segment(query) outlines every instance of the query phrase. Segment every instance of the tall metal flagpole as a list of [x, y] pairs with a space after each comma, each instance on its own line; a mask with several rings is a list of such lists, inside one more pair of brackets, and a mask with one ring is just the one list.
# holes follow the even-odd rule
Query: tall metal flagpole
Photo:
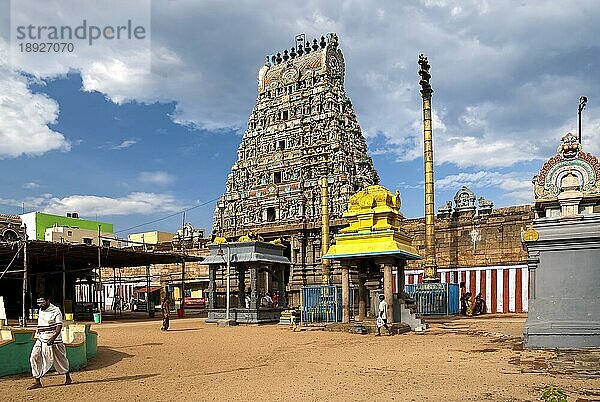
[[420, 67], [418, 74], [421, 78], [420, 82], [423, 105], [424, 139], [424, 159], [425, 181], [425, 252], [424, 271], [423, 282], [440, 282], [437, 273], [437, 267], [435, 250], [434, 205], [434, 187], [433, 142], [431, 112], [431, 102], [433, 90], [429, 82], [431, 76], [429, 71], [430, 67], [427, 57], [420, 53], [418, 63]]

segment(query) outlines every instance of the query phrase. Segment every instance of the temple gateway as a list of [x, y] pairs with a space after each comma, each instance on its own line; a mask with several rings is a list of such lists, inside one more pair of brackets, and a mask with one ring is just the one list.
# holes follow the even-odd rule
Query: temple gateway
[[[263, 237], [265, 241], [280, 239], [285, 248], [284, 254], [291, 262], [284, 275], [292, 304], [299, 305], [301, 286], [324, 283], [321, 256], [329, 241], [322, 237], [322, 212], [328, 213], [329, 231], [335, 233], [345, 224], [341, 219], [351, 195], [367, 186], [378, 184], [379, 177], [367, 152], [367, 147], [350, 100], [345, 93], [344, 85], [345, 63], [336, 34], [331, 33], [311, 42], [303, 40], [292, 48], [267, 57], [266, 64], [258, 71], [258, 96], [238, 151], [238, 157], [227, 179], [225, 192], [219, 200], [214, 213], [213, 234], [233, 241], [250, 232]], [[266, 280], [260, 285], [262, 293], [276, 288]], [[331, 278], [338, 283], [340, 278]]]

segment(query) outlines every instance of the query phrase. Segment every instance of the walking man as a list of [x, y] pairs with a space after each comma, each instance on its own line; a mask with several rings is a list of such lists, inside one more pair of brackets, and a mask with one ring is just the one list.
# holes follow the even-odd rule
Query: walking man
[[36, 300], [39, 308], [37, 332], [37, 339], [32, 350], [30, 357], [30, 361], [34, 383], [27, 389], [34, 389], [42, 387], [41, 379], [45, 374], [53, 365], [57, 373], [65, 375], [65, 385], [71, 384], [72, 380], [69, 371], [69, 363], [67, 359], [65, 346], [61, 337], [62, 323], [62, 314], [58, 306], [51, 304], [47, 296], [42, 296]]
[[168, 296], [166, 296], [162, 304], [161, 310], [162, 312], [162, 318], [163, 320], [161, 330], [166, 331], [167, 331], [169, 327], [170, 313], [170, 300]]
[[379, 303], [379, 308], [378, 306], [379, 313], [377, 327], [377, 333], [376, 337], [381, 335], [380, 331], [382, 326], [385, 327], [388, 332], [388, 335], [391, 335], [391, 331], [387, 324], [387, 303], [385, 299], [384, 295], [379, 295], [380, 302]]

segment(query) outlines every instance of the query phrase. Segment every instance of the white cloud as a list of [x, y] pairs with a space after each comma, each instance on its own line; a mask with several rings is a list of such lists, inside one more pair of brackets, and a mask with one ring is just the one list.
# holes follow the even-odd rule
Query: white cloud
[[[545, 159], [556, 143], [555, 130], [573, 117], [573, 106], [583, 92], [591, 99], [600, 89], [597, 79], [600, 54], [595, 39], [599, 34], [600, 7], [592, 1], [574, 8], [569, 1], [556, 1], [541, 7], [535, 3], [524, 3], [447, 0], [423, 0], [419, 3], [360, 1], [328, 2], [313, 0], [293, 4], [266, 0], [260, 12], [252, 1], [238, 1], [235, 6], [213, 2], [182, 1], [173, 2], [152, 2], [152, 13], [161, 17], [153, 19], [152, 32], [151, 69], [147, 68], [148, 58], [141, 48], [115, 49], [100, 43], [91, 51], [80, 52], [68, 63], [33, 66], [32, 74], [45, 77], [64, 74], [72, 67], [81, 71], [84, 91], [100, 91], [113, 102], [175, 102], [174, 122], [212, 130], [244, 127], [256, 95], [255, 77], [265, 54], [276, 52], [292, 45], [294, 34], [305, 31], [309, 38], [331, 31], [338, 32], [346, 61], [346, 87], [366, 136], [385, 138], [387, 150], [403, 161], [421, 157], [421, 133], [414, 123], [422, 120], [416, 58], [421, 51], [428, 55], [432, 66], [433, 106], [439, 115], [434, 127], [437, 162], [486, 168], [510, 166], [531, 159]], [[589, 121], [600, 120], [600, 110], [589, 110]], [[110, 10], [102, 10], [104, 18], [111, 17]], [[44, 12], [55, 13], [52, 7], [44, 6]], [[581, 63], [569, 63], [564, 60], [581, 60]], [[123, 15], [112, 15], [116, 21]]]
[[26, 197], [21, 199], [7, 198], [0, 198], [0, 205], [4, 205], [21, 209], [24, 205], [26, 211], [37, 210], [47, 205], [49, 201], [53, 198], [53, 195], [49, 193], [45, 193], [38, 196]]
[[483, 188], [493, 186], [499, 184], [503, 175], [497, 172], [489, 171], [481, 171], [474, 173], [460, 173], [444, 177], [435, 181], [436, 188], [443, 189], [458, 189], [462, 186]]
[[503, 191], [504, 197], [516, 204], [525, 203], [530, 203], [533, 199], [533, 185], [531, 181], [533, 174], [516, 172], [502, 173], [495, 171], [482, 171], [467, 173], [463, 172], [456, 174], [444, 177], [435, 181], [436, 189], [443, 190], [454, 190], [458, 191], [462, 186], [466, 186], [472, 190], [486, 188], [497, 188]]
[[141, 172], [139, 176], [139, 180], [144, 183], [154, 184], [163, 186], [168, 185], [172, 183], [176, 180], [175, 176], [163, 171], [157, 171], [153, 172]]
[[114, 198], [90, 195], [73, 195], [60, 199], [56, 198], [52, 198], [42, 212], [62, 215], [69, 211], [77, 211], [83, 216], [95, 216], [141, 214], [145, 214], [180, 211], [184, 208], [176, 199], [173, 195], [152, 193], [136, 192], [123, 197]]
[[37, 183], [33, 182], [27, 182], [22, 185], [23, 188], [28, 189], [34, 189], [39, 187], [41, 186]]
[[128, 148], [138, 142], [136, 139], [124, 139], [120, 144], [112, 146], [111, 149], [115, 150], [119, 150], [123, 149]]
[[42, 94], [33, 94], [28, 87], [28, 79], [24, 76], [10, 70], [7, 61], [7, 43], [0, 37], [0, 158], [14, 158], [22, 155], [35, 156], [54, 150], [69, 151], [71, 146], [68, 140], [61, 133], [49, 128], [49, 125], [55, 123], [58, 117], [59, 107], [55, 101]]

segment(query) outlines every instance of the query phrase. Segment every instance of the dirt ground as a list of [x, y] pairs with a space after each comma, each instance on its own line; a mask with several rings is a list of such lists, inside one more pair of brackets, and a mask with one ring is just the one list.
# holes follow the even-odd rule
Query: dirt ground
[[525, 316], [505, 316], [500, 318], [467, 318], [432, 324], [426, 332], [380, 337], [314, 330], [291, 332], [285, 325], [243, 326], [222, 328], [198, 318], [174, 319], [170, 331], [161, 333], [159, 321], [143, 322], [104, 323], [95, 327], [99, 334], [98, 354], [83, 371], [73, 373], [73, 385], [61, 386], [65, 377], [51, 374], [44, 378], [44, 389], [25, 391], [31, 380], [27, 375], [0, 378], [0, 401], [30, 400], [77, 401], [134, 400], [180, 401], [205, 400], [304, 400], [489, 401], [536, 401], [548, 385], [560, 386], [569, 396], [569, 400], [600, 400], [600, 350], [574, 351], [557, 351], [523, 350], [521, 334]]

